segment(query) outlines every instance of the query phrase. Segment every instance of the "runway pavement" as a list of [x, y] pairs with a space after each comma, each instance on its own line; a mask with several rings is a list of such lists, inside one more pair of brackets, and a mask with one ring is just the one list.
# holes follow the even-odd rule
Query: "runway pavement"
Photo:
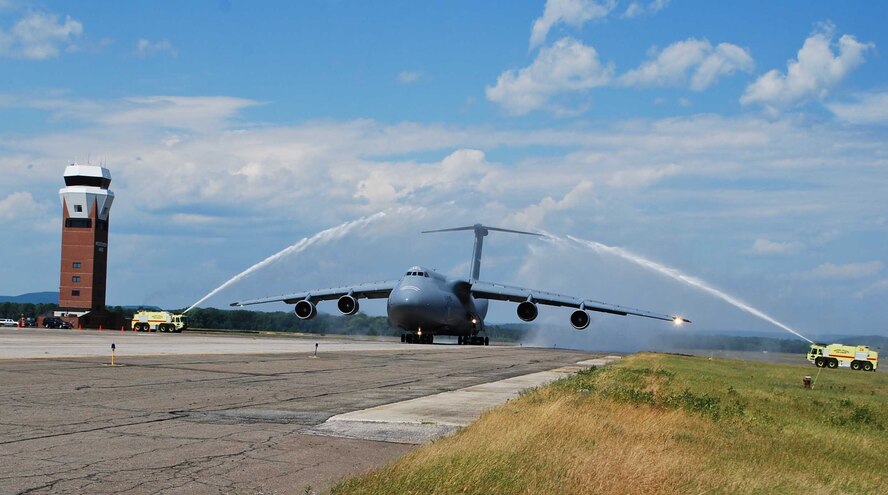
[[[460, 409], [460, 399], [480, 410], [488, 405], [482, 385], [570, 366], [595, 356], [585, 352], [500, 346], [412, 345], [389, 341], [359, 341], [336, 338], [313, 339], [175, 334], [151, 334], [3, 329], [0, 333], [0, 488], [0, 493], [238, 493], [242, 494], [303, 493], [308, 486], [323, 490], [339, 479], [383, 464], [414, 447], [410, 444], [350, 437], [342, 432], [315, 431], [330, 418], [364, 410], [379, 415], [378, 406], [389, 405], [404, 412], [404, 401], [458, 390], [450, 407]], [[118, 347], [118, 367], [108, 366], [111, 341]], [[417, 424], [431, 424], [436, 416], [424, 415]], [[318, 359], [311, 356], [316, 340], [321, 345]]]

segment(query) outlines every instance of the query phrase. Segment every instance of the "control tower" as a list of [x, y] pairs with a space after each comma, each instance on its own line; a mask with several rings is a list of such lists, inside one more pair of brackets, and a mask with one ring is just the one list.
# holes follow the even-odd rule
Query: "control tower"
[[80, 316], [95, 310], [104, 311], [106, 291], [109, 213], [115, 195], [109, 189], [111, 178], [109, 170], [103, 166], [71, 164], [65, 168], [64, 177], [66, 186], [59, 190], [63, 211], [59, 312]]

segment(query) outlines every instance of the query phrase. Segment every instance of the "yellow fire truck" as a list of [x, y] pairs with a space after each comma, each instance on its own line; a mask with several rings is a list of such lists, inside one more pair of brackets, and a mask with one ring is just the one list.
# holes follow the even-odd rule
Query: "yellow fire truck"
[[851, 346], [840, 344], [832, 344], [826, 345], [812, 344], [809, 349], [807, 356], [808, 361], [818, 367], [836, 368], [841, 367], [849, 367], [853, 370], [873, 371], [877, 368], [878, 360], [878, 352], [870, 350], [868, 346]]
[[152, 331], [169, 332], [180, 332], [187, 328], [187, 317], [182, 314], [174, 314], [164, 311], [140, 311], [134, 314], [132, 321], [132, 329], [135, 331], [143, 331], [148, 332]]

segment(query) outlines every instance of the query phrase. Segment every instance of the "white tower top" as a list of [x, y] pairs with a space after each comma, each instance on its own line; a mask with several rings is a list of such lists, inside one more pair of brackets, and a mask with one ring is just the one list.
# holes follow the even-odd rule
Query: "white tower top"
[[63, 205], [67, 205], [69, 218], [91, 218], [92, 208], [97, 206], [96, 218], [107, 221], [110, 208], [114, 198], [114, 193], [109, 188], [111, 181], [111, 175], [109, 170], [103, 166], [72, 164], [66, 167], [64, 174], [66, 187], [61, 188], [59, 192]]

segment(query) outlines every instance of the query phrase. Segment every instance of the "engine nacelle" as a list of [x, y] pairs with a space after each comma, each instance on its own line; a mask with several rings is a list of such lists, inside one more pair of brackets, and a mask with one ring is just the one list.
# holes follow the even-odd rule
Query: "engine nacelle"
[[529, 301], [526, 301], [519, 304], [517, 308], [517, 314], [519, 318], [523, 321], [528, 322], [535, 320], [538, 315], [538, 309], [536, 304]]
[[304, 320], [308, 320], [314, 318], [317, 314], [316, 306], [308, 300], [301, 300], [296, 303], [294, 308], [294, 312], [298, 318]]
[[359, 309], [359, 305], [358, 300], [354, 297], [350, 295], [344, 295], [338, 299], [337, 306], [340, 312], [345, 315], [352, 315], [356, 313]]
[[570, 317], [570, 322], [573, 327], [578, 330], [582, 330], [588, 327], [590, 320], [589, 314], [583, 310], [577, 310], [572, 313]]

